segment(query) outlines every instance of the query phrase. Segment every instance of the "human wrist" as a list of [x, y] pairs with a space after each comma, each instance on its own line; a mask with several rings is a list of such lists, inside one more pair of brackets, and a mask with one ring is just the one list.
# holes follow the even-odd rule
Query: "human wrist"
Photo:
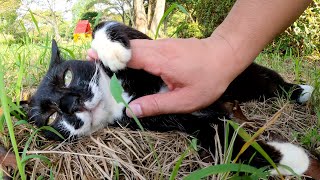
[[219, 37], [222, 39], [229, 45], [233, 55], [235, 57], [234, 61], [244, 69], [253, 62], [257, 55], [258, 55], [268, 42], [265, 42], [268, 40], [263, 40], [260, 38], [259, 40], [259, 35], [250, 32], [245, 30], [248, 27], [241, 27], [231, 20], [227, 20], [229, 21], [224, 21], [222, 24], [217, 27], [209, 38], [210, 39], [214, 39], [215, 37]]
[[208, 48], [207, 49], [206, 56], [210, 57], [211, 64], [210, 62], [209, 64], [213, 67], [211, 67], [215, 72], [216, 70], [215, 74], [220, 76], [223, 77], [223, 82], [220, 82], [226, 86], [230, 84], [241, 72], [249, 66], [252, 62], [251, 60], [245, 60], [242, 58], [236, 55], [235, 51], [232, 46], [224, 37], [219, 34], [214, 33], [209, 37], [201, 40], [206, 43]]

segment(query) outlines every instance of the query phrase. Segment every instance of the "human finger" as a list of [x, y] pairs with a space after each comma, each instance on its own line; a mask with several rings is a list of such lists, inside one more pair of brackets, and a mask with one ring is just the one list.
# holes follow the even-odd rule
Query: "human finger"
[[[158, 115], [162, 114], [179, 113], [187, 113], [192, 112], [200, 108], [197, 103], [194, 102], [194, 99], [192, 93], [188, 92], [187, 88], [183, 89], [181, 89], [177, 91], [173, 91], [165, 93], [149, 95], [141, 97], [131, 102], [129, 105], [130, 108], [137, 117], [142, 117]], [[131, 113], [129, 109], [127, 109], [126, 112], [129, 117], [132, 117]]]
[[96, 51], [91, 48], [87, 50], [87, 54], [86, 59], [91, 61], [96, 60], [98, 59], [98, 55]]

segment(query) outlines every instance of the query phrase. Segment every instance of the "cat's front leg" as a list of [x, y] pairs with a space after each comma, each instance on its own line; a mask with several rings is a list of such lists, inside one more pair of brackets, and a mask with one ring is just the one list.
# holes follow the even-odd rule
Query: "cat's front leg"
[[107, 22], [103, 22], [96, 26], [93, 32], [93, 40], [91, 46], [97, 53], [99, 58], [106, 67], [110, 68], [111, 71], [115, 72], [126, 68], [126, 65], [131, 58], [131, 52], [129, 39], [125, 31], [124, 25], [120, 23], [112, 21]]

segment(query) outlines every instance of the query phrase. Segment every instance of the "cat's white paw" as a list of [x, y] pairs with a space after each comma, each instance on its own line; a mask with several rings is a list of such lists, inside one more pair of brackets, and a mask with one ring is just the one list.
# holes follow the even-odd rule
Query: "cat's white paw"
[[105, 66], [110, 68], [111, 71], [116, 72], [116, 71], [124, 69], [131, 58], [131, 49], [128, 48], [124, 46], [121, 42], [113, 41], [109, 38], [105, 28], [102, 28], [95, 32], [95, 37], [92, 42], [91, 46], [97, 53], [99, 58]]
[[301, 94], [300, 95], [300, 96], [297, 101], [302, 104], [305, 104], [311, 97], [312, 93], [314, 89], [312, 86], [306, 85], [299, 85], [303, 90]]
[[[297, 146], [290, 143], [272, 142], [267, 143], [272, 146], [281, 153], [282, 156], [280, 161], [279, 164], [287, 166], [291, 168], [296, 174], [301, 175], [306, 172], [309, 168], [310, 161], [308, 156], [306, 152], [302, 148]], [[293, 173], [286, 168], [284, 167], [278, 166], [278, 168], [279, 172], [283, 175], [293, 175]], [[276, 175], [278, 174], [276, 170], [272, 168], [271, 173], [272, 175]]]

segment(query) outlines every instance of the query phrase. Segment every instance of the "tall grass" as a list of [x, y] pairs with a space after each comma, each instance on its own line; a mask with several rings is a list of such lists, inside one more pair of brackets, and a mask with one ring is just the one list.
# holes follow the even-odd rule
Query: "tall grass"
[[[18, 150], [17, 145], [17, 144], [14, 132], [12, 120], [10, 114], [10, 112], [8, 100], [6, 95], [6, 91], [4, 85], [4, 76], [3, 69], [0, 68], [0, 92], [1, 106], [3, 110], [3, 114], [5, 118], [5, 122], [9, 130], [9, 135], [12, 146], [16, 157], [16, 160], [19, 172], [20, 175], [22, 180], [25, 180], [26, 178], [25, 174], [25, 170], [22, 165]], [[0, 60], [0, 65], [3, 64], [1, 58]], [[4, 124], [5, 123], [1, 124], [4, 125]], [[4, 134], [4, 132], [1, 133]]]

